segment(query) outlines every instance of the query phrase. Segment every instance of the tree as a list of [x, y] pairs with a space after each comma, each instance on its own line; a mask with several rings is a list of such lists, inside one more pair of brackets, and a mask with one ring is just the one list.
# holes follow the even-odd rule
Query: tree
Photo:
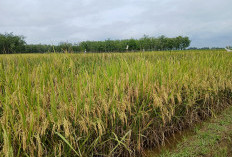
[[151, 48], [151, 39], [148, 35], [144, 35], [143, 38], [139, 39], [139, 43], [140, 47], [139, 45], [141, 51], [144, 50], [150, 50]]
[[13, 35], [13, 33], [7, 33], [3, 34], [0, 34], [0, 53], [21, 53], [25, 51], [25, 46], [26, 42], [24, 41], [24, 37], [22, 36]]
[[63, 52], [69, 52], [67, 53], [73, 52], [73, 45], [71, 43], [65, 42], [60, 42], [58, 46], [62, 53]]
[[184, 49], [185, 49], [190, 46], [191, 41], [190, 41], [188, 37], [184, 37], [183, 40], [183, 45], [182, 45]]
[[132, 51], [137, 50], [137, 44], [135, 39], [131, 39], [128, 41], [129, 51]]
[[163, 35], [156, 38], [154, 37], [150, 37], [146, 35], [139, 39], [135, 39], [113, 40], [108, 39], [104, 41], [84, 41], [77, 44], [74, 44], [66, 42], [62, 42], [57, 45], [53, 45], [37, 44], [36, 45], [32, 44], [27, 45], [25, 41], [23, 36], [17, 36], [12, 33], [8, 33], [10, 34], [4, 33], [6, 34], [0, 34], [0, 53], [34, 53], [57, 52], [85, 52], [83, 51], [90, 52], [123, 52], [127, 51], [126, 47], [128, 46], [128, 51], [159, 50], [181, 50], [185, 49], [189, 46], [191, 41], [186, 37], [179, 36], [175, 38], [168, 38]]

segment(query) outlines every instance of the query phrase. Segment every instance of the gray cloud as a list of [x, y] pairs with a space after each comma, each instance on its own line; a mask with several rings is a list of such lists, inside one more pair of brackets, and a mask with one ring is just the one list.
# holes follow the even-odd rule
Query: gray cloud
[[126, 0], [128, 1], [118, 0], [69, 0], [65, 1], [61, 0], [0, 0], [0, 33], [9, 32], [13, 32], [16, 34], [25, 35], [27, 43], [37, 43], [56, 44], [61, 41], [78, 42], [84, 40], [103, 40], [109, 38], [113, 39], [138, 38], [146, 34], [150, 36], [158, 36], [163, 34], [170, 37], [180, 35], [189, 36], [192, 41], [191, 46], [203, 47], [204, 46], [218, 46], [222, 47], [228, 45], [232, 45], [232, 19], [231, 21], [232, 12], [231, 8], [232, 4], [232, 0], [225, 0], [221, 1], [215, 0], [165, 0], [161, 1], [157, 0]]

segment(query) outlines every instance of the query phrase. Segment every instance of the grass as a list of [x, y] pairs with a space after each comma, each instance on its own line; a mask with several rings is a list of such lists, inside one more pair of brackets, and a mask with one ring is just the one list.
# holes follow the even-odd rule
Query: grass
[[209, 121], [203, 123], [201, 128], [196, 130], [195, 136], [191, 136], [184, 139], [184, 141], [179, 143], [176, 148], [170, 151], [165, 151], [158, 156], [165, 157], [196, 157], [200, 156], [213, 157], [227, 157], [232, 155], [232, 107], [230, 107], [220, 115], [215, 118], [213, 118]]
[[128, 155], [133, 156], [140, 154], [146, 148], [156, 146], [164, 141], [166, 137], [195, 123], [215, 114], [231, 103], [232, 83], [232, 55], [223, 51], [176, 51], [172, 52], [121, 53], [105, 54], [34, 54], [0, 55], [0, 149], [1, 155], [10, 156], [89, 156], [97, 155], [106, 156]]

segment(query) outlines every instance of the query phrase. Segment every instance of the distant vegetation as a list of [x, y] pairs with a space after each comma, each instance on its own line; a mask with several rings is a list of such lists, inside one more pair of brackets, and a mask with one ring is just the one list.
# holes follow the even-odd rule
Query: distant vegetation
[[163, 50], [181, 50], [185, 49], [190, 46], [190, 41], [188, 37], [184, 37], [180, 36], [174, 38], [170, 38], [163, 36], [157, 38], [153, 37], [145, 36], [139, 39], [112, 40], [109, 39], [104, 41], [83, 41], [77, 44], [62, 42], [58, 45], [47, 45], [39, 44], [35, 45], [31, 44], [26, 44], [23, 36], [18, 36], [11, 33], [0, 34], [0, 54], [19, 53], [34, 53], [57, 52], [112, 52], [117, 52], [136, 51], [140, 51]]
[[109, 53], [69, 54], [65, 53], [0, 55], [0, 156], [95, 156], [135, 156], [140, 153], [146, 148], [161, 144], [171, 134], [215, 114], [232, 102], [232, 54], [219, 50], [189, 50], [185, 52], [181, 51], [169, 52], [171, 51], [135, 53]]
[[13, 33], [7, 34], [7, 33], [5, 34], [0, 34], [0, 53], [3, 54], [16, 53], [25, 52], [25, 48], [26, 42], [24, 41], [24, 37], [22, 36], [18, 36], [11, 34]]

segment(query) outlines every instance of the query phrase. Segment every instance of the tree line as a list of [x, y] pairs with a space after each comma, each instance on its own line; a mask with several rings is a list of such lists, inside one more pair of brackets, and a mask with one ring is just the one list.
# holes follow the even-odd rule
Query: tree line
[[136, 39], [112, 40], [108, 39], [104, 41], [83, 41], [79, 43], [75, 44], [70, 43], [66, 42], [62, 42], [57, 45], [34, 44], [27, 44], [25, 41], [25, 37], [21, 36], [13, 35], [13, 33], [7, 33], [3, 34], [0, 34], [0, 54], [19, 53], [34, 53], [57, 52], [112, 52], [116, 52], [139, 51], [151, 51], [151, 50], [155, 51], [160, 50], [181, 50], [185, 49], [190, 46], [190, 41], [188, 37], [184, 37], [180, 36], [173, 38], [169, 38], [165, 36], [154, 37], [150, 37], [145, 35], [140, 39]]

